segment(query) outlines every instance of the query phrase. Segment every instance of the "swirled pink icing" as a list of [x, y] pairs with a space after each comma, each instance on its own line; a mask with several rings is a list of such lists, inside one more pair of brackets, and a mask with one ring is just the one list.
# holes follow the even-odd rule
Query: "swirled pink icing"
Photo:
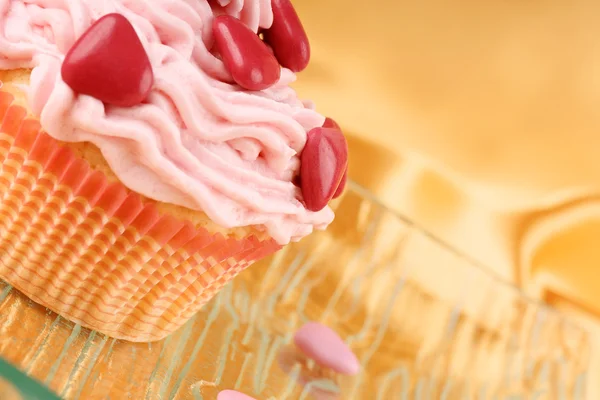
[[[90, 142], [98, 146], [111, 168], [122, 182], [131, 189], [153, 199], [203, 211], [215, 222], [224, 227], [259, 226], [282, 244], [309, 234], [314, 228], [323, 229], [333, 220], [333, 212], [329, 207], [317, 212], [309, 212], [302, 203], [300, 190], [291, 182], [299, 169], [299, 156], [305, 144], [308, 130], [323, 124], [325, 118], [313, 110], [312, 103], [301, 101], [288, 85], [296, 79], [291, 71], [283, 69], [279, 82], [269, 89], [258, 92], [243, 91], [236, 85], [220, 59], [211, 53], [213, 43], [212, 22], [215, 15], [227, 13], [240, 19], [255, 32], [272, 24], [271, 0], [4, 0], [0, 0], [0, 69], [32, 68], [27, 94], [32, 110], [40, 118], [43, 128], [56, 139], [69, 142]], [[60, 70], [65, 55], [74, 43], [99, 17], [111, 13], [121, 13], [132, 23], [149, 56], [156, 82], [144, 104], [129, 108], [110, 107], [91, 97], [77, 94], [62, 80]]]

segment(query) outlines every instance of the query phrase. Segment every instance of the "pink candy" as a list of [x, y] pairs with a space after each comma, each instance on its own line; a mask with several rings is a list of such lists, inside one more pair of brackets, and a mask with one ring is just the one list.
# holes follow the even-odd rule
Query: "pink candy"
[[336, 191], [333, 196], [333, 199], [335, 199], [341, 196], [343, 193], [345, 189], [345, 187], [347, 183], [347, 175], [348, 169], [346, 166], [346, 170], [345, 170], [339, 185]]
[[314, 322], [310, 322], [305, 325], [296, 332], [294, 339], [296, 345], [307, 357], [311, 358], [320, 365], [331, 369], [339, 373], [349, 375], [354, 375], [358, 373], [360, 369], [360, 364], [356, 356], [338, 335], [331, 329], [321, 324]]
[[92, 96], [105, 103], [125, 107], [130, 107], [140, 104], [148, 95], [153, 85], [154, 78], [151, 64], [144, 48], [131, 24], [122, 14], [108, 14], [98, 20], [83, 34], [69, 51], [64, 60], [61, 71], [63, 80], [76, 92]]
[[301, 166], [300, 171], [301, 187], [306, 208], [312, 211], [318, 211], [324, 208], [337, 192], [340, 185], [347, 166], [348, 154], [346, 140], [339, 129], [318, 127], [308, 132], [306, 144], [301, 155]]
[[217, 400], [255, 400], [255, 399], [240, 392], [233, 390], [225, 390], [220, 392], [217, 396]]
[[[356, 356], [338, 335], [331, 329], [319, 323], [311, 322], [306, 324], [295, 333], [294, 340], [296, 347], [307, 357], [312, 359], [321, 366], [346, 375], [356, 375], [360, 369], [360, 364]], [[292, 349], [282, 351], [279, 357], [279, 362], [284, 372], [289, 373], [295, 363], [296, 351]], [[218, 393], [217, 400], [254, 400], [253, 398], [242, 393], [232, 390], [225, 390]], [[310, 392], [314, 399], [330, 400], [339, 399], [339, 393], [320, 389], [316, 387], [311, 387]], [[301, 386], [308, 385], [312, 380], [302, 374], [296, 378]]]
[[223, 61], [236, 83], [246, 89], [256, 91], [263, 90], [275, 84], [280, 78], [281, 69], [278, 61], [270, 50], [251, 29], [238, 19], [229, 15], [222, 15], [215, 18], [213, 22], [213, 29], [216, 45], [221, 55]]
[[310, 59], [310, 47], [307, 35], [297, 14], [290, 0], [272, 0], [273, 17], [274, 17], [272, 26], [264, 32], [264, 39], [273, 49], [276, 57], [281, 65], [295, 72], [300, 72], [306, 68]]
[[[347, 181], [348, 167], [346, 167], [340, 183], [334, 195], [333, 194], [333, 199], [335, 199], [342, 195], [344, 191]], [[323, 125], [323, 127], [328, 128], [333, 128], [337, 129], [341, 131], [341, 129], [337, 122], [331, 118], [327, 117]]]

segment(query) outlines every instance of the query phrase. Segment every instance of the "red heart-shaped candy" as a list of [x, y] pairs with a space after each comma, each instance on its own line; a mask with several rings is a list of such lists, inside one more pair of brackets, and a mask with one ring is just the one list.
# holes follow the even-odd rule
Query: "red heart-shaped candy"
[[147, 54], [131, 23], [122, 15], [113, 13], [104, 16], [98, 20], [80, 37], [67, 54], [64, 60], [61, 71], [63, 79], [75, 92], [92, 96], [108, 104], [125, 107], [129, 107], [139, 104], [148, 96], [154, 81], [152, 67]]
[[213, 31], [217, 48], [227, 69], [231, 72], [233, 78], [237, 84], [246, 89], [255, 91], [264, 90], [278, 82], [281, 71], [279, 63], [271, 51], [254, 32], [238, 19], [229, 15], [222, 15], [215, 18], [213, 22]]
[[339, 186], [347, 166], [348, 155], [346, 139], [340, 130], [332, 128], [317, 127], [308, 132], [306, 145], [301, 155], [301, 166], [300, 170], [301, 180], [301, 186], [306, 207], [311, 211], [318, 211], [324, 208], [333, 197]]
[[295, 72], [300, 72], [306, 68], [310, 59], [310, 46], [308, 38], [301, 22], [290, 0], [272, 0], [273, 20], [272, 26], [263, 32], [265, 41], [272, 47], [275, 55], [281, 65]]
[[[347, 181], [348, 168], [347, 166], [340, 182], [340, 183], [333, 196], [333, 199], [335, 199], [342, 195], [344, 191]], [[341, 129], [337, 122], [331, 118], [327, 117], [323, 125], [323, 127], [328, 128], [333, 128], [337, 129], [341, 131]]]
[[323, 122], [323, 127], [328, 128], [332, 128], [337, 129], [341, 131], [341, 127], [339, 125], [336, 121], [329, 117], [326, 117], [324, 124]]
[[344, 173], [336, 191], [333, 196], [333, 199], [335, 199], [342, 195], [345, 189], [347, 182], [347, 178], [348, 170], [347, 166], [344, 172]]

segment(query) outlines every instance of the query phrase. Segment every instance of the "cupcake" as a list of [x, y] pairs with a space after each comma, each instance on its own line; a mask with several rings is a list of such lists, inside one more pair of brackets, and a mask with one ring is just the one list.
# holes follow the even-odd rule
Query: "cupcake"
[[310, 51], [306, 34], [289, 0], [131, 0], [93, 1], [6, 0], [0, 4], [0, 278], [65, 318], [115, 338], [133, 341], [161, 340], [188, 320], [229, 281], [254, 262], [332, 222], [333, 214], [327, 203], [342, 193], [346, 177], [347, 146], [339, 125], [317, 113], [310, 102], [300, 100], [289, 85], [308, 63]]

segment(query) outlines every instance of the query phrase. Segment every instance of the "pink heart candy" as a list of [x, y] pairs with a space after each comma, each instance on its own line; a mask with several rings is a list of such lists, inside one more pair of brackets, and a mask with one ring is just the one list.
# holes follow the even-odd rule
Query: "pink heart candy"
[[360, 369], [360, 363], [355, 355], [341, 338], [331, 329], [319, 323], [313, 322], [309, 322], [297, 331], [294, 337], [294, 343], [306, 356], [312, 359], [320, 365], [331, 369], [339, 373], [350, 375], [354, 375], [358, 373]]
[[302, 192], [307, 209], [313, 211], [318, 211], [324, 208], [333, 197], [339, 186], [347, 166], [348, 154], [346, 141], [341, 131], [334, 128], [317, 127], [308, 132], [306, 145], [301, 155], [301, 165], [300, 172]]
[[333, 199], [340, 197], [343, 193], [345, 189], [347, 182], [347, 176], [348, 170], [347, 166], [344, 172], [344, 173], [336, 191], [333, 196]]
[[105, 103], [117, 106], [130, 107], [141, 103], [148, 95], [153, 85], [154, 79], [151, 63], [145, 50], [131, 23], [123, 15], [112, 13], [104, 16], [98, 20], [80, 37], [69, 51], [64, 59], [61, 71], [63, 80], [77, 93], [92, 96]]
[[240, 392], [233, 390], [225, 390], [220, 392], [217, 396], [217, 400], [255, 400], [255, 399]]
[[277, 59], [281, 65], [295, 72], [300, 72], [306, 68], [310, 59], [310, 46], [308, 38], [300, 20], [290, 0], [272, 0], [273, 19], [273, 23], [271, 27], [264, 31], [264, 39], [272, 48]]
[[[333, 196], [333, 199], [335, 199], [342, 195], [345, 189], [345, 187], [347, 183], [348, 167], [347, 166], [340, 182], [340, 183]], [[341, 129], [339, 125], [336, 121], [331, 118], [327, 117], [323, 125], [323, 127], [328, 128], [333, 128], [337, 129], [341, 131]]]
[[324, 124], [323, 122], [323, 127], [328, 128], [332, 128], [337, 129], [341, 131], [341, 127], [339, 125], [336, 121], [329, 117], [326, 117]]
[[215, 18], [213, 22], [213, 31], [217, 48], [227, 69], [231, 72], [233, 78], [237, 84], [246, 89], [256, 91], [267, 89], [279, 81], [281, 70], [279, 63], [271, 51], [254, 32], [238, 19], [229, 15], [222, 15]]

